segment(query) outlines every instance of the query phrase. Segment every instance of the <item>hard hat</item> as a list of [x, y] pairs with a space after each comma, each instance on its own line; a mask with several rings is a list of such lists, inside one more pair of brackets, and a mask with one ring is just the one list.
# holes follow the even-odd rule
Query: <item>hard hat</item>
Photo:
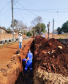
[[21, 36], [23, 35], [21, 34], [20, 34]]

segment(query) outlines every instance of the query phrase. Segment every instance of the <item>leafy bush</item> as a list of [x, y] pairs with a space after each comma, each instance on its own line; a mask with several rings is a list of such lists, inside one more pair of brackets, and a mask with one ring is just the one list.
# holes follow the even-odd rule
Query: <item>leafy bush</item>
[[59, 38], [62, 39], [64, 38]]
[[31, 36], [32, 34], [33, 33], [27, 32], [27, 36]]

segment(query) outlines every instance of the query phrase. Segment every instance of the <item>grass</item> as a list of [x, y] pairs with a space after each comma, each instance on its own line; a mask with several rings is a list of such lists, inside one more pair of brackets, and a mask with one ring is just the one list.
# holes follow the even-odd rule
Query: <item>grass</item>
[[65, 34], [61, 34], [55, 35], [55, 39], [61, 39], [59, 38], [64, 39], [68, 39], [68, 33], [63, 33]]

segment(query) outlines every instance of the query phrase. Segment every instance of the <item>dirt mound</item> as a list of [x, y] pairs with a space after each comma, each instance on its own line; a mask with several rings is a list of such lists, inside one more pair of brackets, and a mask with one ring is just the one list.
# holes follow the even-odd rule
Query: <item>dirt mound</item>
[[41, 37], [36, 37], [35, 39], [35, 43], [38, 44], [42, 44], [47, 41], [49, 41], [45, 38]]
[[59, 46], [62, 46], [63, 48], [66, 47], [55, 39], [54, 38], [50, 39], [49, 41], [47, 41], [40, 45], [42, 46], [38, 47], [42, 50], [47, 50], [45, 51], [55, 49]]
[[35, 47], [34, 45], [35, 53], [34, 51], [35, 55], [38, 51], [38, 48], [40, 48], [40, 46], [44, 43], [48, 41], [46, 38], [40, 37], [36, 37], [34, 41]]
[[[41, 44], [37, 45], [38, 41], [37, 43], [38, 39], [39, 38], [35, 38], [35, 53], [34, 58], [35, 68], [36, 70], [39, 66], [40, 67], [44, 70], [45, 70], [49, 72], [59, 73], [63, 75], [68, 76], [68, 47], [66, 47], [55, 39], [51, 39], [48, 41], [47, 39], [45, 43], [45, 41], [43, 41], [44, 40], [43, 38], [41, 42], [38, 42]], [[62, 49], [58, 48], [58, 46], [62, 46]], [[41, 40], [38, 40], [40, 41], [41, 41]]]
[[65, 47], [65, 46], [55, 39], [53, 38], [49, 40], [50, 43], [51, 41], [52, 45], [57, 46], [61, 46]]

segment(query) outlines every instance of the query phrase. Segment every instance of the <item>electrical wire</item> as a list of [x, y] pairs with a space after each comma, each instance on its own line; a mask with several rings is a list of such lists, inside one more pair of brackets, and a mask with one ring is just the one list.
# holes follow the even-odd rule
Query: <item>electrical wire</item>
[[10, 1], [4, 6], [4, 7], [0, 9], [0, 11], [2, 11], [9, 5]]
[[12, 5], [14, 6], [19, 0], [18, 0]]
[[[22, 15], [21, 12], [17, 11], [16, 11], [18, 15], [18, 16], [21, 15]], [[22, 17], [23, 20], [24, 18], [21, 16], [20, 16], [20, 20], [21, 18]], [[19, 13], [20, 14], [18, 14], [18, 13]]]
[[37, 16], [37, 14], [33, 13], [33, 12], [26, 8], [18, 2], [19, 4], [20, 5], [25, 9], [34, 15]]
[[[28, 9], [14, 8], [14, 9], [27, 10]], [[34, 13], [31, 14], [35, 15], [36, 17], [41, 15], [34, 14]], [[44, 18], [44, 17], [42, 18], [45, 21], [45, 19], [47, 19], [49, 21], [50, 19]], [[17, 6], [18, 7], [18, 6]], [[29, 10], [29, 9], [28, 10]], [[31, 13], [31, 12], [30, 12]]]
[[[16, 11], [19, 17], [20, 16], [21, 19], [21, 16], [20, 15], [22, 15], [21, 11], [19, 10]], [[22, 19], [25, 19], [22, 17]], [[16, 4], [17, 5], [17, 4]], [[18, 6], [17, 7], [18, 7]]]
[[[68, 11], [51, 11], [47, 10], [49, 11], [43, 11], [45, 10], [39, 11], [37, 9], [37, 12], [41, 12], [52, 13], [64, 13], [68, 12]], [[22, 10], [26, 10], [28, 9], [17, 8], [13, 8], [16, 9]], [[27, 10], [36, 11], [33, 9], [29, 9]]]
[[[22, 6], [24, 9], [18, 8], [13, 8], [15, 9], [26, 10], [33, 14], [33, 15], [38, 16], [40, 16], [36, 14], [29, 10], [35, 10], [33, 9], [28, 9], [23, 6], [23, 5], [18, 2], [18, 4]], [[46, 18], [43, 18], [44, 22]], [[56, 12], [57, 12], [57, 11], [56, 10]], [[48, 20], [49, 22], [49, 19]]]
[[[44, 10], [42, 11], [47, 11], [58, 10], [63, 10], [63, 9], [29, 9], [27, 10], [39, 11]], [[68, 8], [64, 9], [65, 10], [68, 10]], [[27, 9], [22, 9], [25, 10]]]

